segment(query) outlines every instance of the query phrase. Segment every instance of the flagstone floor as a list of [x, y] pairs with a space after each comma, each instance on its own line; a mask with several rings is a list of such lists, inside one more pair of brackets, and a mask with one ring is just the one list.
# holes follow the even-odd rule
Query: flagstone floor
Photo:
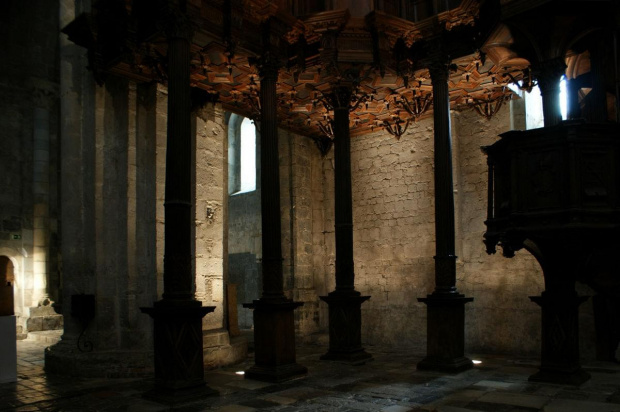
[[309, 368], [307, 377], [283, 384], [271, 384], [246, 379], [236, 373], [252, 365], [252, 357], [242, 364], [207, 372], [205, 376], [208, 385], [220, 393], [216, 396], [204, 397], [173, 405], [154, 402], [145, 399], [141, 396], [153, 386], [153, 379], [87, 379], [46, 375], [43, 369], [43, 350], [49, 343], [26, 341], [18, 341], [18, 379], [16, 383], [0, 384], [0, 411], [133, 411], [142, 412], [174, 410], [191, 412], [198, 411], [238, 412], [269, 411], [291, 412], [296, 411], [370, 411], [393, 412], [422, 411], [458, 412], [477, 411], [500, 412], [620, 412], [620, 365], [609, 363], [591, 363], [584, 366], [593, 377], [580, 387], [527, 382], [527, 377], [536, 371], [536, 360], [502, 356], [469, 355], [482, 361], [471, 370], [454, 375], [417, 371], [415, 366], [422, 354], [413, 354], [374, 347], [366, 348], [375, 356], [373, 361], [361, 366], [350, 366], [318, 360], [325, 348], [317, 346], [306, 346], [298, 348], [298, 362]]

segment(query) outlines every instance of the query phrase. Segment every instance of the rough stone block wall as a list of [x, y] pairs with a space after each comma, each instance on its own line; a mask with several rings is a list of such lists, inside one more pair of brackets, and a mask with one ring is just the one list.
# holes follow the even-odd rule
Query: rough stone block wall
[[57, 235], [57, 163], [59, 94], [58, 2], [45, 2], [34, 8], [26, 2], [10, 1], [3, 4], [3, 12], [0, 18], [0, 53], [2, 60], [0, 67], [0, 112], [0, 212], [0, 255], [7, 256], [15, 264], [15, 312], [17, 316], [18, 330], [26, 330], [30, 309], [49, 302], [48, 297], [58, 301], [58, 259], [56, 245]]
[[295, 311], [296, 333], [301, 336], [307, 337], [319, 330], [318, 297], [315, 287], [315, 281], [313, 255], [313, 206], [312, 191], [308, 189], [312, 186], [313, 168], [318, 165], [312, 161], [319, 158], [320, 153], [311, 139], [280, 129], [279, 138], [280, 170], [280, 181], [282, 236], [282, 250], [284, 261], [283, 271], [285, 293], [295, 301], [301, 302], [305, 304]]
[[498, 141], [498, 135], [510, 129], [510, 110], [506, 107], [490, 120], [481, 117], [471, 110], [453, 113], [453, 141], [455, 164], [455, 206], [458, 232], [457, 243], [458, 264], [457, 275], [460, 292], [475, 298], [473, 303], [466, 305], [466, 340], [468, 351], [489, 353], [493, 352], [537, 355], [540, 349], [540, 308], [528, 298], [533, 295], [539, 295], [545, 287], [541, 269], [534, 257], [524, 250], [517, 252], [515, 258], [509, 259], [501, 256], [501, 247], [495, 255], [488, 255], [482, 240], [486, 228], [485, 224], [487, 203], [487, 159], [480, 148]]
[[224, 265], [227, 247], [225, 243], [225, 209], [228, 195], [227, 190], [227, 136], [223, 119], [223, 112], [220, 106], [208, 105], [197, 113], [195, 121], [196, 151], [195, 190], [195, 217], [196, 221], [195, 236], [196, 299], [202, 301], [204, 306], [216, 306], [216, 311], [203, 317], [203, 329], [217, 329], [226, 327], [226, 310], [224, 290], [225, 278]]
[[261, 216], [260, 163], [260, 135], [257, 131], [256, 142], [256, 165], [257, 169], [256, 182], [256, 190], [228, 196], [228, 239], [227, 244], [228, 256], [228, 281], [237, 284], [237, 311], [240, 328], [247, 329], [251, 328], [253, 324], [253, 311], [243, 307], [243, 303], [250, 303], [255, 299], [260, 298], [262, 291], [262, 284], [260, 259], [262, 258], [262, 246], [261, 239], [262, 231]]
[[[434, 291], [434, 192], [433, 169], [433, 119], [427, 119], [411, 125], [407, 133], [398, 140], [382, 131], [352, 139], [352, 169], [356, 289], [372, 298], [362, 305], [363, 343], [407, 347], [424, 353], [426, 343], [426, 307], [416, 300]], [[510, 112], [506, 109], [489, 122], [470, 112], [453, 114], [453, 151], [457, 256], [457, 286], [461, 293], [475, 298], [474, 302], [467, 305], [466, 346], [468, 351], [535, 354], [539, 351], [540, 309], [527, 298], [543, 291], [543, 279], [538, 263], [526, 251], [519, 252], [515, 258], [507, 259], [498, 255], [488, 256], [482, 243], [486, 213], [486, 158], [479, 148], [495, 141], [498, 134], [510, 129]], [[323, 268], [324, 281], [315, 281], [319, 290], [330, 282], [333, 256], [333, 209], [333, 176], [330, 153], [323, 161], [324, 193], [323, 204], [326, 259], [314, 258], [314, 266]], [[326, 325], [326, 308], [321, 309], [321, 325]], [[322, 242], [320, 236], [315, 232], [314, 248]]]
[[379, 345], [400, 346], [422, 349], [424, 345], [426, 307], [416, 300], [433, 291], [434, 223], [432, 165], [432, 121], [424, 120], [411, 126], [407, 134], [398, 140], [382, 130], [365, 136], [352, 138], [352, 167], [355, 280], [356, 288], [364, 295], [370, 295], [371, 299], [362, 305], [362, 338], [364, 343]]

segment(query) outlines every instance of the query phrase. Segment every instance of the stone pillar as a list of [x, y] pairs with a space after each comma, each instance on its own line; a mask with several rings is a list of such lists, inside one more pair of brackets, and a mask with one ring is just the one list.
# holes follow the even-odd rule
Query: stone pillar
[[49, 143], [49, 111], [41, 107], [36, 107], [33, 112], [34, 121], [33, 146], [34, 151], [33, 190], [34, 207], [33, 214], [33, 239], [34, 265], [33, 306], [46, 306], [50, 303], [47, 288], [48, 283], [49, 221]]
[[565, 74], [566, 65], [563, 58], [555, 58], [536, 64], [533, 68], [533, 75], [537, 80], [542, 98], [544, 125], [546, 127], [552, 126], [560, 123], [562, 119], [559, 101], [560, 83], [561, 77]]
[[192, 226], [194, 222], [191, 175], [194, 164], [192, 150], [190, 88], [190, 64], [191, 24], [180, 10], [172, 10], [173, 19], [167, 27], [168, 43], [168, 110], [166, 164], [165, 210], [164, 290], [161, 300], [156, 302], [152, 308], [141, 308], [154, 319], [155, 388], [147, 396], [154, 398], [176, 399], [197, 390], [201, 394], [213, 392], [204, 385], [202, 318], [208, 313], [214, 311], [215, 307], [204, 307], [195, 298], [195, 278], [191, 255], [193, 248]]
[[52, 305], [52, 298], [56, 293], [52, 294], [52, 285], [55, 293], [58, 286], [50, 282], [51, 265], [50, 246], [50, 186], [51, 172], [50, 153], [51, 149], [50, 114], [50, 109], [57, 94], [53, 85], [33, 79], [33, 89], [32, 94], [34, 106], [33, 113], [33, 191], [32, 195], [33, 201], [32, 272], [32, 291], [29, 312], [29, 317], [26, 322], [28, 331], [50, 330], [62, 328], [63, 317], [56, 313]]
[[[76, 318], [71, 316], [71, 296], [78, 294], [93, 294], [96, 285], [95, 274], [96, 259], [94, 226], [95, 218], [92, 201], [94, 189], [95, 117], [95, 83], [91, 75], [83, 69], [88, 66], [87, 51], [69, 41], [66, 35], [60, 34], [59, 43], [60, 65], [60, 121], [59, 126], [60, 144], [60, 197], [60, 231], [62, 235], [60, 250], [62, 257], [62, 282], [58, 299], [61, 303], [64, 319], [62, 340], [45, 352], [46, 371], [67, 371], [67, 365], [62, 363], [73, 353], [83, 326]], [[60, 2], [59, 15], [59, 27], [65, 27], [81, 13], [90, 11], [88, 7], [82, 8], [83, 2], [65, 0]]]
[[605, 71], [604, 62], [608, 49], [607, 45], [611, 42], [612, 38], [605, 38], [602, 33], [598, 33], [592, 37], [592, 43], [589, 48], [590, 54], [590, 62], [592, 81], [592, 89], [589, 95], [590, 108], [589, 112], [590, 116], [590, 121], [595, 122], [604, 122], [608, 120], [607, 105], [607, 97], [605, 81]]
[[570, 79], [566, 81], [567, 99], [567, 115], [568, 119], [575, 119], [581, 117], [581, 109], [579, 103], [579, 99], [580, 81], [577, 79]]
[[[242, 306], [253, 309], [255, 350], [255, 364], [245, 372], [245, 378], [271, 382], [280, 382], [305, 375], [308, 369], [296, 363], [294, 315], [294, 309], [303, 305], [285, 297], [283, 289], [283, 264], [281, 240], [280, 187], [277, 118], [277, 103], [276, 84], [278, 77], [278, 65], [273, 55], [267, 53], [258, 62], [261, 81], [260, 92], [261, 112], [260, 123], [261, 145], [260, 149], [261, 179], [262, 264], [262, 273], [263, 289], [261, 298]], [[268, 31], [268, 21], [262, 29]]]
[[449, 67], [447, 62], [437, 61], [429, 67], [433, 87], [434, 123], [434, 166], [436, 251], [435, 260], [435, 289], [433, 293], [419, 300], [427, 305], [427, 356], [416, 366], [420, 369], [456, 372], [473, 367], [472, 361], [464, 356], [464, 305], [474, 299], [458, 293], [456, 285], [455, 227], [450, 116], [450, 103], [448, 83], [449, 77]]
[[362, 364], [373, 358], [361, 347], [361, 304], [371, 296], [361, 296], [360, 292], [356, 291], [354, 285], [353, 232], [350, 141], [349, 115], [352, 93], [352, 85], [348, 84], [344, 85], [340, 84], [334, 86], [330, 94], [326, 96], [334, 112], [334, 156], [335, 212], [336, 274], [336, 290], [320, 298], [329, 305], [329, 332], [330, 340], [328, 352], [320, 359], [339, 361], [356, 364]]

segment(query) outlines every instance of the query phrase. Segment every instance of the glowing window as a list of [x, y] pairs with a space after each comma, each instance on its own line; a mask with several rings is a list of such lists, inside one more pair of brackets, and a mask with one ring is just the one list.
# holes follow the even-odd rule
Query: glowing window
[[240, 188], [239, 193], [242, 193], [252, 191], [256, 189], [256, 130], [255, 126], [251, 120], [245, 117], [241, 124], [240, 137]]
[[251, 120], [235, 114], [232, 114], [229, 121], [229, 138], [228, 157], [229, 179], [229, 194], [233, 195], [252, 191], [256, 189], [256, 130], [255, 126]]

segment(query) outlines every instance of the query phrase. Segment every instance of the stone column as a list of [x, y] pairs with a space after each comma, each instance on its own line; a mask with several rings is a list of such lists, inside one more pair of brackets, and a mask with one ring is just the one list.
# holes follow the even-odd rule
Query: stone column
[[192, 264], [192, 252], [193, 248], [192, 225], [194, 226], [191, 171], [194, 166], [192, 151], [190, 85], [190, 66], [191, 24], [181, 11], [172, 6], [172, 18], [167, 28], [168, 42], [168, 116], [166, 160], [164, 276], [164, 289], [162, 299], [156, 302], [152, 308], [141, 308], [154, 319], [155, 388], [146, 396], [159, 399], [176, 399], [180, 396], [187, 396], [190, 390], [198, 390], [202, 394], [211, 392], [204, 383], [202, 318], [208, 313], [214, 311], [215, 307], [204, 307], [195, 298], [195, 276]]
[[447, 59], [440, 59], [429, 67], [433, 87], [434, 131], [435, 232], [436, 240], [435, 271], [435, 289], [433, 293], [419, 300], [427, 305], [427, 356], [416, 366], [421, 369], [456, 372], [473, 367], [472, 361], [464, 356], [464, 305], [474, 299], [458, 293], [456, 285], [455, 227], [450, 116], [450, 103], [448, 83], [449, 77], [449, 68]]
[[326, 360], [333, 360], [356, 364], [362, 364], [373, 358], [361, 346], [361, 304], [371, 296], [363, 296], [354, 288], [353, 231], [351, 169], [349, 115], [352, 93], [352, 84], [340, 84], [334, 86], [331, 91], [326, 97], [334, 112], [334, 149], [335, 217], [336, 269], [336, 290], [320, 298], [329, 305], [329, 330], [330, 342], [328, 352], [320, 358]]
[[559, 101], [560, 83], [561, 77], [565, 74], [566, 65], [563, 58], [555, 58], [536, 64], [533, 68], [533, 75], [537, 80], [542, 98], [544, 125], [546, 127], [552, 126], [560, 123], [562, 119]]
[[49, 306], [48, 281], [48, 272], [49, 204], [49, 112], [46, 108], [36, 107], [33, 112], [34, 122], [34, 142], [33, 146], [34, 152], [33, 189], [34, 209], [33, 218], [34, 222], [33, 229], [34, 243], [33, 247], [34, 257], [34, 267], [33, 306]]
[[608, 49], [606, 45], [612, 41], [611, 37], [607, 38], [601, 33], [598, 33], [592, 37], [592, 43], [589, 48], [590, 54], [590, 61], [592, 81], [592, 89], [589, 96], [590, 106], [590, 121], [595, 122], [604, 122], [608, 120], [607, 105], [607, 97], [605, 81], [605, 71], [604, 62]]
[[566, 81], [567, 97], [567, 117], [570, 119], [575, 119], [581, 117], [581, 109], [579, 103], [579, 97], [580, 81], [574, 78]]
[[[261, 145], [260, 149], [261, 179], [262, 265], [263, 290], [261, 298], [243, 306], [253, 309], [255, 349], [255, 364], [245, 372], [245, 378], [271, 382], [280, 382], [305, 375], [308, 369], [296, 363], [295, 340], [294, 309], [302, 305], [285, 297], [283, 289], [283, 264], [281, 244], [280, 186], [277, 119], [277, 103], [276, 84], [278, 76], [278, 65], [274, 56], [268, 52], [257, 61], [261, 80], [260, 85], [261, 119], [260, 123]], [[268, 31], [268, 21], [262, 29]]]

